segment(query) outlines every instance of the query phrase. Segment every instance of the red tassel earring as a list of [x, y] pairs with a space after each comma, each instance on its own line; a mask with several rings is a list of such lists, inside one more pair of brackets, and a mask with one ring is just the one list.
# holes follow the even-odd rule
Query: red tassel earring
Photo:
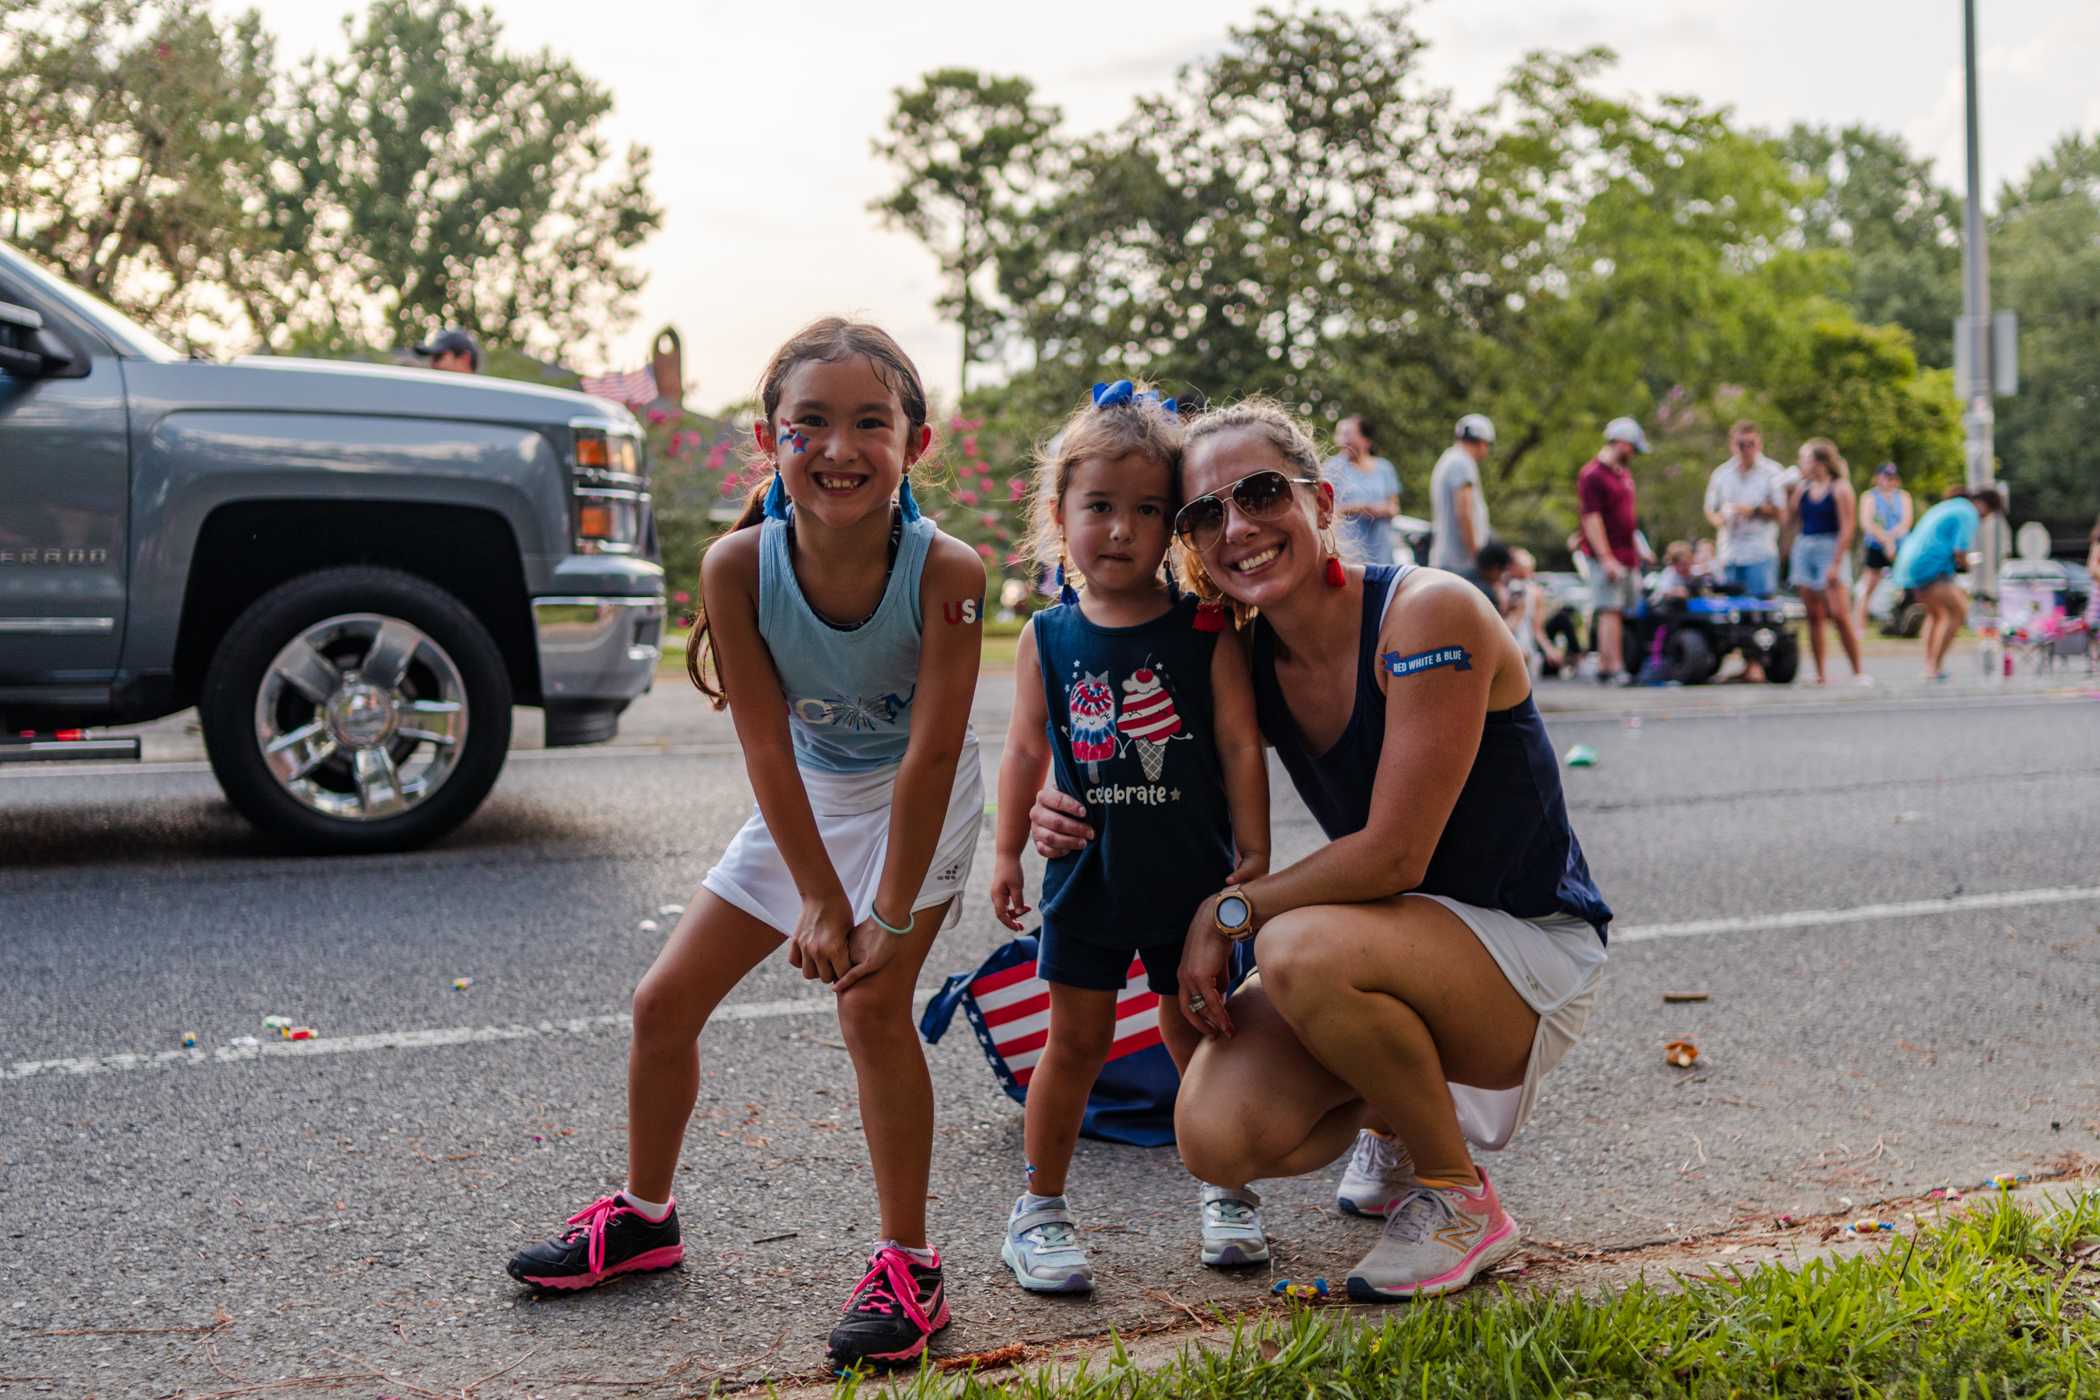
[[1338, 556], [1331, 554], [1326, 561], [1324, 575], [1327, 586], [1338, 589], [1345, 587], [1347, 582], [1344, 568]]

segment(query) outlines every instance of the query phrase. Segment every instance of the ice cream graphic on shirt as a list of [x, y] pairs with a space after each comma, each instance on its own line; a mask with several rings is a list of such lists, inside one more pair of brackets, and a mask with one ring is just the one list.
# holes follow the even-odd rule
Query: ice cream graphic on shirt
[[1162, 774], [1166, 742], [1182, 732], [1181, 721], [1156, 671], [1146, 666], [1122, 682], [1123, 697], [1121, 716], [1118, 722], [1122, 736], [1136, 748], [1148, 781], [1158, 782]]
[[1067, 694], [1073, 761], [1087, 763], [1089, 781], [1099, 781], [1098, 763], [1113, 759], [1117, 753], [1115, 698], [1107, 673], [1089, 673], [1073, 684]]

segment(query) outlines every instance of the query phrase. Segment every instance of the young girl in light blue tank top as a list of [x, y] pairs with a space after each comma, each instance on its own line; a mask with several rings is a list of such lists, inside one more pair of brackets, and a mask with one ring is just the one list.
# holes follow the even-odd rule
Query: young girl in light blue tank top
[[700, 1083], [697, 1038], [716, 1005], [784, 940], [802, 976], [831, 985], [856, 1077], [879, 1203], [880, 1237], [829, 1338], [838, 1365], [908, 1363], [950, 1318], [939, 1257], [927, 1240], [925, 1214], [933, 1128], [932, 1090], [913, 1020], [913, 989], [937, 931], [956, 920], [985, 805], [977, 749], [968, 721], [980, 657], [985, 570], [977, 554], [918, 513], [908, 475], [930, 443], [925, 394], [912, 362], [876, 327], [832, 320], [811, 325], [776, 353], [762, 380], [756, 441], [769, 475], [733, 529], [710, 547], [700, 568], [704, 614], [687, 647], [693, 683], [733, 717], [757, 807], [708, 875], [636, 992], [629, 1076], [627, 1189], [583, 1208], [560, 1234], [517, 1255], [509, 1272], [539, 1289], [586, 1288], [620, 1273], [675, 1266], [684, 1252], [670, 1187]]

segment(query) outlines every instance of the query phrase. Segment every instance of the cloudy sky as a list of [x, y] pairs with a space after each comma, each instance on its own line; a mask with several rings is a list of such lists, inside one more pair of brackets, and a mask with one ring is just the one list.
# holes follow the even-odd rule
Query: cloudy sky
[[[867, 144], [887, 116], [891, 93], [933, 67], [956, 65], [1027, 76], [1079, 131], [1115, 124], [1136, 95], [1166, 89], [1178, 67], [1224, 46], [1228, 27], [1252, 15], [1254, 0], [1066, 0], [1055, 6], [988, 4], [983, 0], [783, 0], [730, 4], [720, 0], [492, 0], [514, 46], [555, 48], [616, 93], [613, 135], [651, 145], [665, 227], [641, 254], [650, 276], [635, 322], [615, 343], [611, 368], [641, 365], [653, 329], [668, 322], [681, 329], [696, 407], [741, 397], [775, 344], [799, 323], [828, 312], [868, 315], [896, 333], [939, 389], [953, 389], [957, 337], [931, 311], [937, 281], [930, 257], [909, 237], [880, 231], [865, 206], [889, 187]], [[1961, 4], [1955, 0], [1427, 0], [1416, 17], [1429, 41], [1428, 76], [1470, 106], [1484, 101], [1524, 51], [1606, 44], [1621, 57], [1609, 86], [1640, 92], [1685, 92], [1732, 107], [1751, 124], [1864, 121], [1900, 133], [1957, 184], [1962, 162]], [[2100, 49], [2100, 5], [2091, 0], [1979, 0], [1986, 188], [2013, 176], [2067, 130], [2100, 131], [2100, 89], [2091, 78]], [[352, 0], [217, 0], [223, 10], [259, 7], [288, 58], [342, 45], [340, 19]]]

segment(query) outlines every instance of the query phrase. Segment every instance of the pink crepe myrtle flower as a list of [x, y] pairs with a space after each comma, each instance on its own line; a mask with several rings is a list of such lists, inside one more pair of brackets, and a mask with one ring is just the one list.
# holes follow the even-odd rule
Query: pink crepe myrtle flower
[[673, 594], [673, 601], [680, 604], [689, 604], [691, 600], [689, 592], [681, 590]]
[[976, 505], [979, 500], [978, 492], [968, 489], [962, 489], [957, 492], [957, 498], [963, 505]]
[[648, 420], [653, 424], [660, 425], [669, 421], [671, 415], [667, 411], [651, 407], [648, 411]]
[[994, 556], [995, 552], [989, 544], [981, 543], [976, 546], [977, 550], [981, 557], [987, 560], [991, 560]]

